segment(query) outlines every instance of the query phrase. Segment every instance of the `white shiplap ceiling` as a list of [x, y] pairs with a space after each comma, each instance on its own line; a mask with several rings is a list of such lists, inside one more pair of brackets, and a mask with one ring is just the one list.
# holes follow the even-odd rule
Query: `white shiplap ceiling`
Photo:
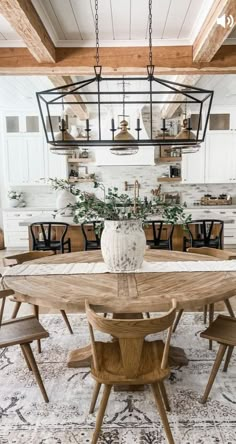
[[[94, 46], [95, 40], [94, 20], [95, 20], [94, 0], [27, 0], [32, 2], [56, 46]], [[212, 5], [214, 0], [153, 0], [153, 45], [191, 45], [203, 23]], [[148, 0], [99, 0], [99, 37], [101, 46], [146, 46], [148, 42]], [[22, 46], [23, 42], [0, 15], [0, 46]]]

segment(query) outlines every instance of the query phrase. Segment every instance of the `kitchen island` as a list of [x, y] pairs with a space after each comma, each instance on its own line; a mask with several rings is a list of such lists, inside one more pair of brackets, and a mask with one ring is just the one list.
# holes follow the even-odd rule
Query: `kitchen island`
[[[20, 226], [29, 226], [33, 223], [48, 222], [62, 222], [69, 224], [67, 235], [71, 240], [71, 246], [73, 252], [80, 251], [84, 251], [84, 241], [81, 226], [73, 221], [73, 218], [68, 216], [63, 217], [58, 215], [54, 218], [53, 216], [47, 217], [40, 216], [36, 217], [28, 218], [19, 222]], [[186, 214], [192, 214], [192, 219], [218, 219], [224, 221], [229, 227], [234, 221], [230, 217], [217, 211], [207, 213], [203, 210], [197, 212], [197, 217], [190, 209], [186, 209]], [[177, 224], [174, 229], [173, 238], [173, 249], [178, 251], [182, 251], [183, 243], [183, 237], [186, 236], [186, 231], [181, 224]], [[152, 239], [152, 232], [151, 227], [147, 227], [144, 228], [147, 239]], [[160, 220], [160, 215], [152, 215], [148, 220]], [[33, 249], [32, 248], [32, 243], [31, 234], [29, 228], [29, 250]], [[167, 227], [164, 226], [164, 236], [167, 232]], [[88, 235], [92, 235], [92, 229], [90, 234], [89, 232]], [[60, 228], [56, 228], [56, 230], [61, 230]], [[55, 234], [57, 237], [57, 233], [55, 230]], [[224, 232], [222, 238], [222, 240], [224, 236]]]

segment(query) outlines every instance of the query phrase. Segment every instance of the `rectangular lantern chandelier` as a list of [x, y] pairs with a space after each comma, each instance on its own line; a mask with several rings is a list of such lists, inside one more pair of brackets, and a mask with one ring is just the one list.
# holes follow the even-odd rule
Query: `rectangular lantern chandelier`
[[[149, 63], [147, 67], [147, 75], [140, 77], [102, 77], [102, 67], [99, 63], [98, 16], [98, 0], [95, 0], [96, 22], [95, 32], [96, 36], [96, 62], [94, 77], [84, 79], [72, 84], [54, 88], [36, 93], [41, 117], [47, 143], [52, 146], [54, 152], [59, 151], [65, 152], [80, 147], [91, 147], [108, 146], [114, 154], [129, 154], [137, 152], [139, 146], [160, 146], [167, 145], [176, 148], [198, 147], [205, 137], [213, 96], [213, 91], [203, 89], [178, 83], [168, 80], [155, 77], [154, 72], [154, 66], [152, 62], [152, 1], [149, 0]], [[70, 133], [70, 116], [66, 113], [69, 107], [79, 103], [82, 99], [89, 112], [87, 118], [79, 123], [83, 130], [83, 136], [73, 137]], [[168, 130], [168, 124], [173, 116], [167, 111], [173, 109], [172, 105], [181, 110], [183, 120], [182, 125], [177, 134], [170, 134]], [[131, 116], [138, 116], [133, 120], [133, 124], [129, 129], [126, 117], [127, 113]], [[145, 126], [140, 118], [145, 108], [145, 115], [149, 116]], [[55, 129], [53, 116], [58, 115], [58, 112], [61, 116], [58, 121], [58, 128]], [[115, 118], [123, 114], [119, 127]], [[194, 127], [193, 129], [191, 116], [194, 116]]]

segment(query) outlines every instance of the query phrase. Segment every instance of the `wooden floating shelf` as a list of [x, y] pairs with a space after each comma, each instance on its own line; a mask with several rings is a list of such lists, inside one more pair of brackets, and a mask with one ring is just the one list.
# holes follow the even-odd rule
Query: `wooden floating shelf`
[[167, 163], [171, 162], [173, 163], [178, 162], [182, 160], [182, 157], [180, 156], [176, 157], [160, 157], [157, 159], [157, 163]]
[[92, 182], [90, 183], [94, 182], [94, 179], [79, 179], [73, 180], [69, 179], [69, 183], [85, 183]]
[[182, 180], [182, 178], [180, 177], [161, 177], [157, 179], [159, 183], [160, 182], [181, 182]]
[[68, 163], [74, 163], [72, 164], [79, 163], [77, 164], [82, 163], [88, 163], [92, 162], [92, 159], [86, 158], [78, 158], [72, 159], [74, 158], [68, 158]]

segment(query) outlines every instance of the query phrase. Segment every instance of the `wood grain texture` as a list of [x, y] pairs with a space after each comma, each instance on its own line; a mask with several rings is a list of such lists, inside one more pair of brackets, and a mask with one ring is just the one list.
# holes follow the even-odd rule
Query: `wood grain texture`
[[[71, 112], [75, 115], [76, 115], [81, 119], [83, 120], [88, 118], [89, 117], [88, 112], [86, 105], [83, 101], [82, 97], [78, 94], [76, 95], [72, 95], [68, 96], [71, 102], [74, 102], [74, 104], [69, 106], [68, 113]], [[53, 83], [54, 87], [58, 87], [65, 86], [72, 84], [73, 82], [72, 78], [69, 76], [49, 76], [49, 80]], [[68, 90], [69, 92], [69, 87]]]
[[215, 0], [209, 13], [207, 16], [193, 45], [193, 62], [210, 62], [213, 58], [233, 29], [227, 24], [223, 27], [217, 23], [217, 18], [221, 17], [225, 14], [226, 18], [231, 15], [235, 20], [236, 14], [236, 4], [235, 0]]
[[[1, 48], [0, 55], [0, 74], [9, 75], [59, 75], [64, 76], [79, 75], [94, 76], [95, 52], [94, 48], [56, 48], [56, 63], [38, 63], [27, 48]], [[192, 46], [164, 47], [153, 47], [153, 61], [156, 65], [155, 70], [155, 75], [191, 75], [214, 74], [231, 74], [236, 73], [236, 48], [232, 45], [224, 45], [219, 50], [211, 62], [193, 62], [192, 57]], [[100, 48], [100, 54], [103, 64], [102, 75], [147, 75], [146, 67], [148, 56], [146, 48], [140, 47], [132, 48]]]
[[[130, 313], [150, 312], [169, 309], [173, 298], [177, 300], [178, 308], [194, 310], [200, 308], [205, 305], [228, 299], [236, 294], [236, 272], [182, 272], [180, 273], [136, 273], [118, 274], [114, 273], [98, 274], [89, 274], [53, 276], [29, 276], [5, 277], [4, 281], [7, 286], [22, 294], [21, 296], [25, 302], [45, 307], [84, 312], [85, 298], [101, 312]], [[180, 261], [217, 260], [217, 259], [200, 255], [173, 251], [147, 250], [144, 260], [153, 261]], [[103, 260], [100, 250], [94, 252], [80, 252], [54, 256], [34, 261], [34, 263], [64, 263], [87, 262], [98, 262]]]
[[33, 5], [30, 0], [0, 0], [0, 12], [6, 19], [23, 40], [27, 46], [28, 49], [34, 58], [40, 63], [54, 63], [56, 59], [55, 47], [49, 35]]

